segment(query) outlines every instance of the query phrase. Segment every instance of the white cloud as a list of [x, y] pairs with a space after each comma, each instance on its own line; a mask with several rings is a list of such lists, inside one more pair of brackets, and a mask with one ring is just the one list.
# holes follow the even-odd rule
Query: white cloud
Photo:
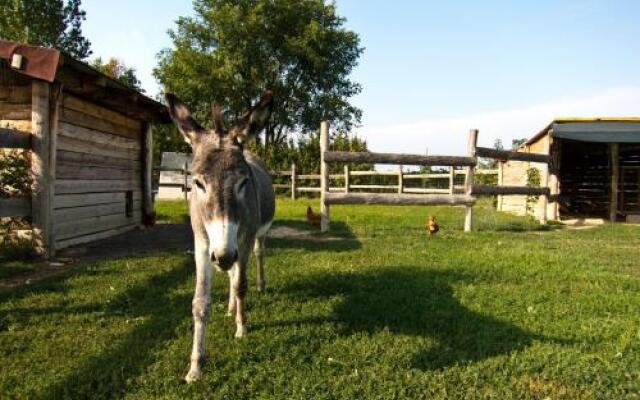
[[365, 126], [358, 130], [358, 135], [367, 139], [370, 151], [401, 153], [423, 154], [428, 150], [429, 154], [463, 155], [466, 151], [467, 135], [470, 128], [479, 129], [479, 145], [491, 147], [496, 139], [501, 139], [506, 147], [510, 146], [512, 139], [530, 137], [537, 133], [556, 117], [605, 117], [640, 116], [640, 87], [621, 87], [578, 98], [564, 99], [523, 108], [507, 109], [486, 113], [450, 118], [422, 120], [404, 124], [391, 124], [387, 126], [369, 128]]

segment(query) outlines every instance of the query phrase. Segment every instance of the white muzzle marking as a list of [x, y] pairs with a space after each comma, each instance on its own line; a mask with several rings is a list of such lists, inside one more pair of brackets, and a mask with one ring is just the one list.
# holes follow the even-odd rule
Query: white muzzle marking
[[217, 259], [226, 255], [231, 255], [237, 252], [238, 248], [237, 242], [238, 230], [238, 225], [225, 219], [220, 219], [205, 224], [205, 228], [209, 239], [209, 256], [215, 255]]

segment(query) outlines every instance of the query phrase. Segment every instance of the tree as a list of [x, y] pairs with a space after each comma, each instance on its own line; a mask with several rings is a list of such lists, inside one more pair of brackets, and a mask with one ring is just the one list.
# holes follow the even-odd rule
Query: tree
[[141, 88], [141, 83], [137, 77], [135, 68], [127, 67], [124, 62], [114, 57], [108, 58], [110, 59], [104, 63], [101, 57], [97, 57], [90, 62], [90, 65], [111, 78], [115, 79], [128, 86], [141, 92], [145, 90]]
[[325, 4], [324, 0], [194, 0], [195, 17], [182, 17], [177, 20], [175, 30], [169, 31], [174, 49], [165, 49], [158, 56], [160, 61], [153, 73], [167, 90], [175, 93], [190, 105], [200, 121], [210, 120], [211, 102], [215, 100], [226, 108], [227, 116], [237, 117], [246, 111], [252, 102], [267, 88], [275, 90], [276, 98], [273, 112], [262, 141], [264, 145], [286, 143], [293, 132], [314, 133], [323, 119], [330, 120], [334, 128], [347, 132], [361, 120], [361, 111], [349, 103], [349, 99], [361, 91], [360, 85], [347, 79], [362, 52], [357, 34], [344, 28], [345, 19], [339, 16], [333, 3]]
[[3, 5], [0, 9], [0, 37], [4, 39], [22, 42], [37, 45], [57, 48], [76, 58], [83, 59], [88, 57], [91, 53], [89, 40], [82, 36], [81, 24], [86, 18], [86, 13], [81, 8], [81, 0], [2, 0]]
[[513, 139], [512, 142], [512, 149], [515, 150], [525, 143], [527, 142], [527, 138], [523, 138], [519, 139]]

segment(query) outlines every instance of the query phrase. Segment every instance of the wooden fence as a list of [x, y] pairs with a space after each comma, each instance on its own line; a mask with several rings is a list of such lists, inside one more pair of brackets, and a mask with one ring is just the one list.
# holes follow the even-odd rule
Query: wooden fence
[[[344, 174], [330, 174], [330, 180], [339, 181], [343, 184], [328, 187], [330, 192], [349, 193], [355, 190], [359, 191], [364, 190], [392, 191], [399, 193], [424, 194], [451, 194], [462, 191], [465, 187], [455, 184], [455, 176], [465, 176], [467, 171], [450, 169], [449, 172], [422, 174], [407, 173], [402, 170], [402, 166], [395, 171], [350, 170], [349, 165], [344, 165]], [[291, 198], [296, 199], [301, 193], [321, 193], [320, 183], [321, 174], [297, 174], [296, 165], [292, 164], [291, 169], [282, 171], [271, 171], [270, 175], [274, 178], [284, 178], [290, 182], [284, 183], [274, 183], [274, 189], [290, 191]], [[191, 187], [189, 179], [190, 173], [187, 162], [182, 168], [156, 167], [155, 172], [179, 172], [183, 178], [178, 182], [159, 182], [158, 187], [179, 187], [186, 200]], [[354, 177], [375, 177], [377, 176], [388, 176], [396, 178], [396, 184], [368, 184], [362, 183], [356, 184], [352, 183]], [[404, 183], [411, 180], [447, 180], [447, 188], [408, 187]], [[493, 169], [476, 170], [476, 174], [497, 175], [499, 170]]]
[[[32, 215], [31, 203], [32, 199], [28, 196], [23, 196], [19, 197], [0, 198], [0, 217], [27, 217]], [[0, 149], [18, 149], [31, 150], [31, 132], [22, 132], [10, 129], [0, 128]]]
[[[438, 156], [382, 153], [329, 151], [329, 126], [326, 121], [321, 123], [320, 136], [321, 162], [320, 193], [321, 231], [328, 231], [330, 219], [330, 204], [378, 204], [401, 205], [460, 205], [466, 207], [464, 228], [466, 232], [472, 231], [473, 222], [473, 207], [478, 195], [521, 195], [544, 196], [545, 201], [549, 195], [548, 180], [548, 167], [542, 177], [541, 187], [489, 185], [474, 185], [478, 157], [502, 160], [515, 160], [549, 164], [551, 158], [547, 155], [496, 150], [477, 146], [478, 130], [471, 130], [468, 137], [467, 156]], [[406, 193], [402, 188], [402, 181], [407, 178], [399, 172], [398, 193], [352, 193], [347, 190], [340, 193], [330, 190], [329, 164], [336, 162], [363, 162], [381, 164], [418, 165], [429, 166], [450, 166], [451, 175], [455, 174], [454, 167], [465, 168], [465, 180], [462, 194], [454, 193], [455, 186], [451, 183], [449, 193]], [[541, 218], [543, 223], [546, 223], [546, 212]]]

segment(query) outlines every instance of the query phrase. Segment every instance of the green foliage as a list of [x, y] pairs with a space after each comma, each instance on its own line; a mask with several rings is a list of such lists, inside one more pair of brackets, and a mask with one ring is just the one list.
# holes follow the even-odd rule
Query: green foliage
[[81, 8], [81, 0], [3, 0], [0, 9], [0, 38], [37, 45], [57, 48], [76, 58], [82, 59], [88, 57], [91, 53], [89, 40], [82, 35], [81, 24], [86, 18], [86, 13]]
[[127, 66], [123, 61], [113, 57], [109, 58], [107, 61], [103, 61], [101, 57], [98, 57], [90, 61], [90, 65], [106, 75], [140, 92], [146, 91], [141, 87], [141, 83], [137, 77], [135, 69]]
[[226, 113], [229, 118], [239, 117], [266, 88], [275, 90], [274, 109], [263, 138], [257, 142], [266, 145], [288, 143], [293, 133], [314, 133], [318, 128], [321, 120], [331, 120], [333, 129], [347, 131], [360, 122], [361, 111], [347, 101], [361, 91], [360, 86], [348, 79], [362, 51], [357, 34], [344, 28], [345, 19], [337, 15], [335, 4], [317, 0], [194, 0], [195, 17], [178, 17], [175, 29], [169, 32], [174, 48], [163, 50], [159, 55], [159, 64], [153, 73], [167, 90], [175, 93], [189, 104], [197, 119], [204, 122], [210, 120], [210, 103], [215, 100], [226, 108]]
[[[0, 397], [10, 399], [204, 399], [635, 399], [640, 388], [640, 344], [638, 333], [640, 286], [637, 253], [640, 243], [637, 227], [617, 223], [580, 231], [564, 229], [547, 231], [530, 219], [498, 213], [482, 200], [475, 209], [476, 231], [463, 233], [464, 207], [331, 206], [332, 236], [312, 233], [285, 238], [269, 237], [266, 264], [268, 290], [262, 294], [255, 291], [255, 264], [250, 263], [247, 302], [247, 338], [234, 340], [234, 320], [225, 316], [229, 286], [226, 274], [215, 273], [212, 290], [212, 306], [206, 330], [207, 359], [201, 381], [188, 386], [179, 382], [188, 369], [193, 323], [191, 308], [195, 278], [192, 252], [160, 240], [161, 248], [118, 258], [96, 259], [63, 276], [0, 291]], [[307, 227], [305, 212], [310, 200], [293, 201], [278, 199], [275, 227]], [[158, 202], [158, 214], [175, 215], [179, 224], [188, 213], [185, 202]], [[428, 239], [422, 227], [427, 214], [437, 215], [441, 231]], [[136, 237], [158, 234], [152, 230], [136, 233]]]
[[514, 150], [518, 148], [527, 142], [528, 139], [526, 138], [521, 138], [519, 139], [513, 139], [512, 142], [512, 149]]
[[[540, 187], [541, 179], [541, 173], [539, 169], [534, 167], [531, 167], [526, 170], [527, 180], [527, 187]], [[533, 214], [535, 211], [535, 206], [540, 196], [527, 196], [526, 201], [526, 214]]]
[[28, 160], [22, 150], [9, 150], [0, 152], [0, 197], [8, 197], [30, 193], [31, 180]]

